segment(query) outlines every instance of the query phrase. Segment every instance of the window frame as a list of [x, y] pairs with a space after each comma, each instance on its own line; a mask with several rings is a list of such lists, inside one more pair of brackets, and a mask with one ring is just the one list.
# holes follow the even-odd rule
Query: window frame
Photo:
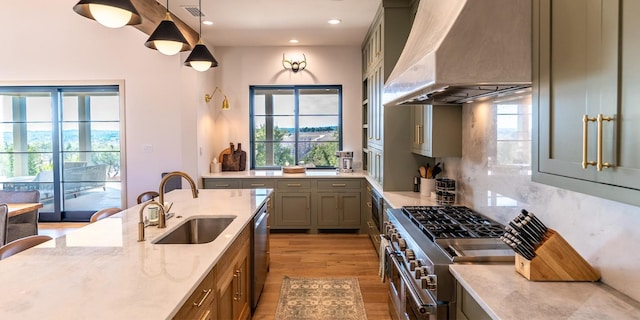
[[[51, 151], [53, 168], [52, 173], [52, 203], [53, 211], [40, 209], [39, 216], [39, 221], [88, 221], [90, 216], [98, 209], [67, 209], [63, 203], [65, 195], [62, 188], [64, 183], [73, 183], [77, 180], [67, 180], [63, 175], [63, 156], [71, 151], [62, 150], [64, 125], [73, 123], [86, 124], [105, 122], [117, 122], [119, 133], [119, 150], [110, 152], [117, 152], [119, 156], [120, 207], [125, 207], [126, 201], [125, 135], [125, 113], [123, 91], [123, 83], [100, 82], [85, 84], [58, 84], [54, 82], [50, 84], [15, 84], [4, 83], [0, 84], [0, 92], [4, 93], [18, 91], [22, 93], [48, 93], [51, 100], [51, 122], [0, 121], [3, 124], [51, 123], [52, 142]], [[105, 120], [94, 121], [83, 119], [72, 120], [64, 119], [62, 115], [64, 106], [63, 100], [66, 93], [102, 93], [115, 93], [118, 100], [119, 117], [117, 121]], [[75, 150], [70, 153], [91, 153], [95, 151], [87, 150]], [[25, 151], [19, 153], [28, 154], [33, 152]], [[92, 182], [92, 180], [78, 182]]]
[[[280, 170], [282, 166], [256, 166], [255, 139], [255, 112], [254, 95], [257, 90], [293, 90], [294, 96], [294, 115], [293, 113], [295, 127], [294, 154], [295, 165], [299, 164], [299, 155], [298, 151], [299, 143], [299, 125], [300, 115], [299, 111], [300, 103], [299, 99], [301, 90], [314, 89], [329, 89], [338, 91], [338, 120], [337, 124], [338, 138], [338, 150], [342, 150], [343, 144], [343, 89], [342, 85], [250, 85], [249, 90], [249, 109], [250, 165], [250, 170]], [[335, 169], [336, 167], [323, 166], [321, 167], [309, 167], [306, 169]]]

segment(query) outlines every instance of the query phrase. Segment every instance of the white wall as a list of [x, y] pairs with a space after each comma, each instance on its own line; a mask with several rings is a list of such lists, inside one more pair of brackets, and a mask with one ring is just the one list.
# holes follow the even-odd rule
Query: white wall
[[[212, 112], [212, 134], [213, 144], [209, 161], [232, 142], [235, 144], [242, 143], [242, 148], [249, 153], [249, 85], [299, 85], [318, 84], [343, 86], [343, 149], [355, 151], [362, 149], [361, 132], [362, 103], [361, 86], [361, 50], [359, 46], [350, 47], [226, 47], [216, 48], [214, 54], [221, 64], [214, 72], [216, 84], [224, 90], [230, 103], [230, 110], [220, 111], [222, 96], [217, 94], [208, 107]], [[287, 58], [305, 55], [307, 60], [307, 69], [296, 73], [284, 69], [281, 63], [283, 52]], [[362, 161], [360, 152], [355, 152], [354, 164]]]
[[[144, 191], [157, 189], [161, 171], [184, 170], [194, 177], [198, 176], [198, 129], [201, 125], [198, 117], [207, 112], [202, 96], [205, 84], [213, 78], [213, 71], [200, 73], [181, 65], [188, 53], [169, 57], [143, 46], [148, 36], [132, 27], [111, 30], [77, 14], [72, 9], [78, 0], [31, 0], [27, 1], [13, 1], [0, 10], [0, 25], [3, 48], [0, 52], [0, 83], [5, 84], [116, 83], [124, 80], [125, 113], [122, 118], [126, 123], [126, 160], [127, 178], [126, 185], [128, 205], [134, 204], [138, 194]], [[142, 144], [152, 144], [153, 153], [142, 153]]]

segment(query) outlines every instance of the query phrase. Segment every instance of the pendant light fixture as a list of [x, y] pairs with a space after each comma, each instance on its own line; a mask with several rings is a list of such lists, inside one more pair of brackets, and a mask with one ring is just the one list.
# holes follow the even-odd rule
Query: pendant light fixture
[[157, 50], [166, 55], [176, 55], [178, 52], [190, 50], [190, 46], [188, 42], [182, 34], [171, 18], [169, 10], [169, 1], [167, 0], [166, 13], [165, 17], [148, 39], [144, 45], [150, 48]]
[[111, 28], [119, 28], [128, 25], [136, 25], [142, 22], [141, 16], [137, 11], [130, 0], [81, 0], [72, 8], [75, 12], [87, 18], [95, 20], [104, 26]]
[[205, 45], [202, 40], [202, 19], [201, 4], [201, 0], [199, 0], [199, 40], [190, 54], [183, 65], [189, 66], [198, 71], [202, 72], [208, 70], [209, 68], [218, 66], [218, 62], [210, 52]]

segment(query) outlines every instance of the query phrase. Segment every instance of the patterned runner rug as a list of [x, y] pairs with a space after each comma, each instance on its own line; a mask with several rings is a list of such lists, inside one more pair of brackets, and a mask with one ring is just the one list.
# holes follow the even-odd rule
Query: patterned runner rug
[[282, 320], [322, 320], [326, 319], [345, 320], [367, 320], [366, 314], [357, 278], [292, 278], [285, 276], [283, 281], [275, 319]]

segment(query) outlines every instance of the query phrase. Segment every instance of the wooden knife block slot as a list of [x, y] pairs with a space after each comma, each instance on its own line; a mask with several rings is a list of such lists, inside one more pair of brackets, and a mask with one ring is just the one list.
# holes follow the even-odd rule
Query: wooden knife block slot
[[548, 229], [546, 236], [547, 239], [535, 250], [536, 256], [530, 261], [516, 253], [515, 258], [515, 263], [516, 271], [529, 280], [534, 281], [598, 281], [601, 275], [585, 260], [554, 230]]

